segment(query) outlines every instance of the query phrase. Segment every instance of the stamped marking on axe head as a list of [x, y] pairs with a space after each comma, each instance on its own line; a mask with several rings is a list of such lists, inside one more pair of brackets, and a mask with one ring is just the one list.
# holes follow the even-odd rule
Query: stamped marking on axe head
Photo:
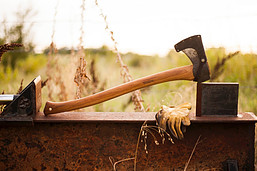
[[92, 95], [75, 100], [73, 100], [62, 102], [53, 102], [47, 101], [44, 110], [45, 115], [53, 114], [61, 112], [65, 112], [82, 108], [94, 105], [114, 98], [139, 89], [153, 85], [165, 82], [179, 80], [193, 80], [198, 82], [202, 82], [207, 80], [210, 78], [210, 74], [209, 69], [202, 42], [200, 35], [196, 35], [183, 40], [174, 46], [177, 52], [182, 51], [188, 56], [191, 61], [192, 61], [193, 65], [184, 66], [175, 68], [154, 74], [141, 78], [131, 81], [109, 89], [103, 91]]

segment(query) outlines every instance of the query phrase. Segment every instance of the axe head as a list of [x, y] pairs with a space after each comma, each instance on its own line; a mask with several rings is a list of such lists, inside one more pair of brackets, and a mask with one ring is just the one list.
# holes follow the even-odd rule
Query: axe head
[[210, 79], [210, 72], [207, 60], [202, 42], [201, 36], [199, 35], [194, 35], [196, 36], [192, 36], [181, 41], [175, 45], [175, 48], [177, 52], [182, 51], [187, 55], [193, 64], [193, 69], [194, 81], [201, 82], [202, 82], [206, 81]]

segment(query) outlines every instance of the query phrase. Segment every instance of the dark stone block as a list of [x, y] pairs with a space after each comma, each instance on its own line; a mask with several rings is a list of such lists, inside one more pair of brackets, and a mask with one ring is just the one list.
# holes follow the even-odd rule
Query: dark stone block
[[197, 86], [197, 95], [196, 114], [197, 116], [208, 115], [222, 115], [237, 116], [238, 110], [238, 96], [239, 84], [237, 83], [198, 83]]

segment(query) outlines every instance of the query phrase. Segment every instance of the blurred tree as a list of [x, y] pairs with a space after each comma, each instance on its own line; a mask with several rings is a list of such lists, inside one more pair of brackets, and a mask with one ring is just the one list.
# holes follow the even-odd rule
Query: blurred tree
[[29, 39], [30, 37], [30, 31], [33, 25], [33, 23], [29, 24], [30, 25], [26, 24], [26, 21], [30, 18], [36, 14], [32, 12], [31, 8], [29, 8], [25, 10], [21, 10], [16, 13], [17, 22], [8, 28], [6, 20], [5, 18], [2, 23], [3, 35], [0, 39], [0, 43], [2, 44], [9, 43], [18, 43], [23, 44], [23, 47], [5, 54], [4, 55], [1, 63], [6, 71], [7, 66], [9, 66], [13, 69], [14, 69], [18, 61], [26, 59], [29, 55], [29, 53], [35, 52], [34, 51], [34, 45], [31, 39]]

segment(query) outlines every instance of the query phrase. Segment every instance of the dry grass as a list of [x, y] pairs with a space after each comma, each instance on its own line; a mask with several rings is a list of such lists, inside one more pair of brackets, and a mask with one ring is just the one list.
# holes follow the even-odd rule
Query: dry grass
[[77, 87], [76, 94], [76, 98], [78, 99], [82, 96], [83, 88], [86, 87], [87, 81], [89, 81], [90, 80], [88, 76], [87, 77], [86, 69], [87, 63], [86, 65], [86, 60], [84, 59], [84, 55], [80, 53], [84, 53], [82, 48], [82, 50], [78, 50], [83, 52], [79, 52], [80, 56], [79, 54], [80, 58], [79, 63], [77, 68], [76, 71], [74, 78], [74, 82], [75, 82]]
[[89, 82], [89, 77], [87, 76], [86, 69], [87, 63], [85, 59], [85, 56], [83, 44], [84, 28], [83, 29], [84, 24], [84, 20], [85, 4], [85, 0], [82, 0], [81, 9], [81, 25], [80, 32], [81, 32], [80, 36], [79, 51], [78, 50], [79, 60], [77, 66], [76, 72], [74, 77], [74, 81], [76, 84], [77, 88], [76, 93], [76, 97], [77, 99], [81, 97], [83, 93], [83, 88], [87, 83], [88, 80]]
[[[70, 55], [61, 56], [56, 54], [58, 52], [54, 43], [55, 27], [53, 27], [52, 36], [52, 42], [50, 46], [50, 50], [48, 54], [48, 60], [46, 73], [47, 77], [47, 83], [46, 81], [48, 95], [48, 99], [52, 101], [64, 101], [76, 98], [80, 98], [103, 90], [105, 89], [105, 82], [100, 80], [98, 77], [95, 64], [95, 59], [91, 60], [90, 65], [87, 65], [86, 57], [89, 59], [83, 46], [84, 40], [83, 41], [84, 33], [84, 28], [85, 0], [83, 0], [81, 6], [81, 25], [80, 32], [81, 32], [79, 40], [78, 51], [72, 50]], [[89, 107], [88, 110], [90, 111], [94, 111], [94, 107]], [[54, 15], [54, 21], [57, 14], [57, 10]], [[58, 5], [57, 5], [55, 9], [56, 10]]]
[[[163, 145], [165, 141], [165, 137], [167, 137], [169, 142], [170, 141], [173, 145], [174, 144], [173, 140], [168, 132], [165, 130], [159, 127], [150, 125], [147, 125], [147, 121], [145, 121], [141, 127], [138, 137], [134, 157], [127, 158], [114, 162], [114, 161], [113, 157], [109, 157], [109, 159], [113, 167], [113, 170], [116, 171], [117, 169], [117, 164], [128, 161], [133, 160], [134, 160], [134, 171], [138, 170], [137, 169], [137, 162], [139, 146], [140, 141], [144, 143], [144, 148], [145, 151], [148, 155], [149, 151], [147, 149], [147, 135], [150, 134], [153, 138], [154, 143], [157, 145], [159, 145], [160, 144], [157, 139], [155, 135], [155, 132], [160, 135], [160, 136], [162, 139], [162, 143]], [[188, 160], [185, 164], [184, 171], [186, 171], [195, 152], [196, 148], [200, 142], [201, 136], [200, 134], [193, 148]]]
[[[98, 8], [99, 8], [100, 12], [100, 14], [103, 18], [106, 26], [105, 28], [108, 33], [109, 33], [110, 37], [114, 44], [114, 49], [117, 55], [117, 61], [119, 64], [121, 69], [120, 70], [121, 77], [123, 78], [123, 82], [128, 82], [133, 80], [131, 75], [129, 72], [128, 66], [123, 62], [121, 55], [121, 53], [119, 52], [117, 44], [118, 44], [115, 38], [114, 39], [114, 34], [112, 30], [111, 30], [107, 21], [107, 17], [103, 12], [102, 8], [99, 5], [97, 0], [95, 0], [95, 3]], [[139, 90], [137, 90], [132, 93], [132, 100], [134, 104], [135, 108], [133, 109], [136, 111], [145, 111], [143, 104], [143, 100], [141, 95], [141, 91]]]
[[[61, 71], [60, 70], [58, 66], [58, 61], [55, 54], [57, 53], [57, 49], [55, 44], [54, 42], [55, 32], [56, 18], [58, 10], [59, 1], [57, 1], [57, 3], [55, 7], [55, 11], [54, 16], [53, 25], [51, 39], [51, 43], [49, 48], [48, 59], [46, 74], [48, 78], [47, 79], [48, 96], [49, 100], [53, 101], [54, 100], [53, 96], [54, 88], [52, 84], [58, 84], [55, 86], [62, 85], [62, 82], [60, 78], [60, 75], [56, 75], [59, 73], [53, 71], [57, 70]], [[55, 66], [57, 68], [54, 70]], [[60, 98], [62, 99], [62, 95]], [[60, 80], [60, 84], [59, 82]], [[56, 78], [58, 79], [55, 79]]]
[[53, 41], [50, 46], [50, 50], [48, 56], [47, 71], [46, 69], [47, 80], [48, 96], [49, 100], [55, 100], [54, 95], [57, 91], [58, 96], [57, 96], [59, 101], [64, 101], [68, 99], [68, 95], [66, 91], [66, 87], [63, 81], [63, 75], [58, 59], [56, 55], [57, 50]]

